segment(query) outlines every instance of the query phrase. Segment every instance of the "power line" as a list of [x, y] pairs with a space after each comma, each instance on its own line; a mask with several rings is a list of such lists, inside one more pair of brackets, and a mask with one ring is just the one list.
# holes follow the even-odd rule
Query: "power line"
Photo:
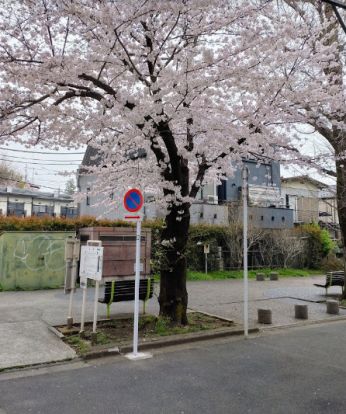
[[[26, 163], [34, 165], [53, 166], [71, 166], [72, 163], [41, 163], [35, 162], [25, 161]], [[0, 158], [0, 161], [8, 162], [13, 163], [20, 163], [20, 161], [11, 160]], [[76, 163], [72, 165], [73, 166], [77, 167], [76, 166], [81, 164], [81, 162]]]
[[[52, 161], [55, 162], [55, 161], [64, 163], [65, 162], [66, 164], [66, 160], [54, 160], [56, 159], [47, 160], [36, 158], [24, 158], [0, 153], [1, 156], [10, 157], [10, 158], [19, 159], [23, 161], [31, 161], [29, 160], [40, 161], [48, 162]], [[81, 160], [69, 160], [70, 164], [72, 162], [81, 163]], [[59, 163], [58, 165], [60, 165]]]
[[11, 149], [6, 147], [0, 147], [0, 150], [12, 151], [17, 152], [32, 153], [50, 155], [83, 155], [86, 153], [84, 152], [56, 152], [58, 153], [36, 151], [26, 150], [15, 149]]
[[61, 192], [61, 187], [52, 187], [44, 185], [40, 185], [27, 182], [13, 179], [11, 178], [5, 177], [1, 177], [0, 175], [0, 179], [17, 182], [21, 184], [28, 185], [33, 188], [41, 189], [42, 188], [47, 188], [51, 190], [60, 190]]
[[[16, 182], [22, 184], [26, 184], [30, 186], [30, 187], [37, 188], [41, 188], [39, 187], [41, 186], [22, 180], [18, 180], [13, 178], [0, 176], [0, 179], [8, 181]], [[60, 188], [56, 187], [51, 187], [43, 185], [41, 187], [42, 187], [54, 190], [60, 190]]]

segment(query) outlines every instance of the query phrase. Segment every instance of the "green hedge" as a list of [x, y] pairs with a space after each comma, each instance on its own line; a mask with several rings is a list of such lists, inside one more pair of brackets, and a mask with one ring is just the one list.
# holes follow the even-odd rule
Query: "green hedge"
[[[210, 244], [210, 255], [208, 255], [208, 264], [211, 269], [217, 269], [217, 247], [220, 246], [224, 250], [229, 250], [229, 240], [234, 240], [230, 238], [242, 232], [241, 225], [224, 227], [215, 225], [199, 224], [190, 226], [189, 237], [186, 254], [188, 261], [188, 267], [192, 270], [204, 270], [204, 263], [203, 244]], [[12, 216], [8, 217], [0, 216], [0, 231], [77, 231], [81, 228], [86, 227], [98, 226], [113, 227], [130, 227], [135, 225], [126, 221], [98, 220], [93, 217], [84, 216], [73, 219], [46, 217], [31, 217], [21, 218]], [[308, 239], [307, 249], [304, 253], [304, 262], [302, 267], [313, 268], [320, 268], [322, 259], [328, 255], [334, 248], [336, 244], [331, 240], [327, 231], [322, 229], [316, 224], [308, 224], [292, 230], [293, 234], [303, 236]], [[162, 252], [160, 240], [160, 236], [164, 223], [161, 219], [153, 221], [147, 221], [143, 223], [143, 227], [152, 228], [152, 265], [154, 272], [158, 272], [161, 259]]]

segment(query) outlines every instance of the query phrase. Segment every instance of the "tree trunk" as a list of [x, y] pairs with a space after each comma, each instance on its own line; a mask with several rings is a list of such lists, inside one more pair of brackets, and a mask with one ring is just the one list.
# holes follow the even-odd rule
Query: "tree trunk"
[[187, 308], [188, 296], [186, 288], [187, 260], [186, 262], [186, 250], [190, 220], [190, 204], [185, 203], [180, 206], [173, 205], [165, 219], [165, 227], [162, 233], [161, 240], [163, 252], [160, 275], [160, 292], [159, 296], [160, 310], [160, 316], [168, 317], [173, 323], [185, 325], [188, 323], [187, 316]]
[[[336, 154], [337, 158], [336, 162], [337, 182], [337, 199], [339, 222], [340, 226], [343, 249], [344, 258], [344, 271], [346, 275], [346, 225], [346, 168], [345, 164], [346, 160], [342, 158], [345, 156], [340, 150], [341, 156], [339, 159], [340, 155]], [[346, 300], [346, 284], [344, 284], [342, 298]]]

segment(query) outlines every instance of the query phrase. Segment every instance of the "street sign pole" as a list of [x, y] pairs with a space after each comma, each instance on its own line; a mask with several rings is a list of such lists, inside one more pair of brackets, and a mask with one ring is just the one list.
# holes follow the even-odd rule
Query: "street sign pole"
[[149, 353], [138, 352], [138, 336], [139, 314], [139, 297], [140, 275], [141, 244], [141, 223], [142, 217], [141, 213], [144, 200], [142, 193], [137, 189], [131, 189], [124, 195], [124, 207], [127, 212], [124, 218], [131, 221], [136, 221], [136, 245], [135, 268], [135, 289], [134, 312], [133, 341], [133, 352], [125, 355], [128, 359], [132, 360], [147, 359], [153, 356]]
[[242, 184], [243, 206], [243, 261], [244, 271], [243, 269], [244, 277], [244, 337], [247, 338], [248, 336], [248, 170], [244, 165], [242, 172], [242, 178], [243, 182]]
[[134, 321], [133, 344], [133, 353], [136, 357], [138, 354], [138, 333], [139, 311], [139, 296], [140, 274], [140, 255], [141, 233], [141, 221], [138, 221], [136, 228], [136, 246], [135, 279], [135, 293], [134, 316]]

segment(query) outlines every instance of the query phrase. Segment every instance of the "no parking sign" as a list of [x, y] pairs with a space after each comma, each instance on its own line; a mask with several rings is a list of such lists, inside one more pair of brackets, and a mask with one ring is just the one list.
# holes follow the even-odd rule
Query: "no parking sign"
[[125, 210], [124, 219], [130, 221], [138, 221], [142, 220], [143, 216], [142, 210], [143, 212], [144, 198], [142, 193], [139, 189], [133, 188], [125, 193], [123, 201], [124, 206]]

